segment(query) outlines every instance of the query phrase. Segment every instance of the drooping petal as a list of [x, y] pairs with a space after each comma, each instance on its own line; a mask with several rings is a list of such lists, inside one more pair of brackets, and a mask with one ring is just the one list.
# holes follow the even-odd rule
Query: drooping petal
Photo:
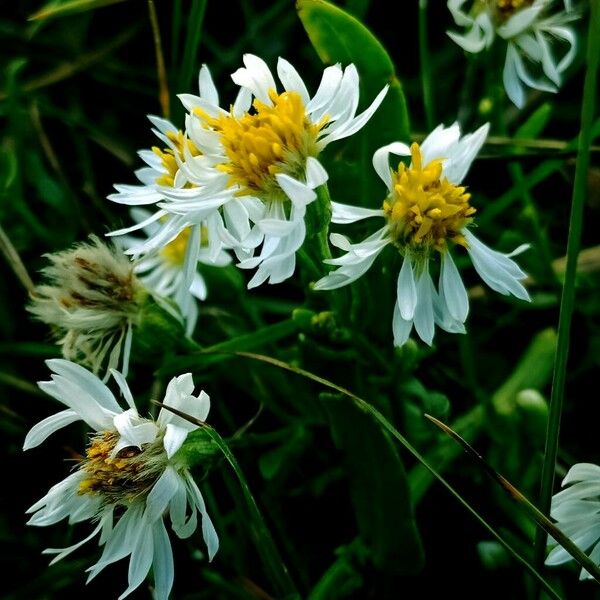
[[466, 320], [469, 309], [469, 305], [467, 292], [461, 277], [449, 251], [442, 254], [442, 260], [439, 285], [440, 293], [443, 297], [449, 312], [452, 317], [462, 323]]
[[78, 420], [81, 418], [77, 412], [71, 409], [67, 409], [44, 419], [32, 427], [30, 431], [28, 432], [24, 441], [23, 450], [28, 450], [37, 446], [44, 442], [52, 433]]

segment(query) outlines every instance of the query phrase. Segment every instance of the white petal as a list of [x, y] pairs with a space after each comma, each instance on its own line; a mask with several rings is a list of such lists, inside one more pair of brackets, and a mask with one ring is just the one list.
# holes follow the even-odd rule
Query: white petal
[[414, 317], [417, 301], [417, 294], [412, 265], [411, 261], [409, 257], [405, 257], [403, 261], [397, 282], [397, 304], [399, 308], [401, 316], [404, 320], [411, 321]]
[[83, 390], [89, 393], [99, 405], [108, 410], [114, 412], [121, 412], [121, 408], [109, 388], [95, 375], [83, 367], [71, 361], [60, 359], [48, 359], [45, 363], [53, 372], [66, 378]]
[[425, 266], [422, 272], [418, 274], [416, 282], [417, 298], [417, 304], [414, 316], [414, 323], [415, 329], [420, 337], [426, 344], [431, 345], [433, 340], [434, 332], [434, 328], [433, 299], [431, 291], [433, 286], [431, 280], [427, 267]]
[[138, 587], [139, 587], [146, 577], [152, 564], [154, 549], [154, 541], [153, 528], [141, 518], [137, 526], [137, 535], [129, 563], [128, 578], [129, 587], [119, 596], [118, 600], [121, 600], [133, 592]]
[[331, 202], [332, 210], [332, 222], [338, 224], [349, 224], [367, 218], [376, 216], [380, 217], [384, 217], [384, 211], [381, 209], [373, 209], [348, 205], [336, 202]]
[[469, 309], [469, 305], [467, 292], [461, 277], [449, 251], [442, 254], [442, 261], [439, 284], [440, 292], [444, 299], [450, 315], [462, 323], [466, 320]]
[[121, 437], [117, 446], [119, 450], [126, 447], [134, 446], [141, 449], [142, 445], [153, 442], [158, 432], [157, 426], [151, 421], [141, 418], [135, 409], [130, 409], [120, 414], [116, 415], [113, 420], [114, 426], [119, 433]]
[[260, 58], [251, 54], [245, 54], [242, 59], [246, 67], [239, 69], [230, 76], [237, 85], [248, 88], [260, 101], [270, 106], [273, 104], [269, 96], [269, 90], [276, 90], [276, 85], [272, 75], [266, 63]]
[[540, 13], [545, 7], [546, 2], [539, 2], [532, 6], [521, 10], [517, 12], [507, 20], [504, 24], [497, 28], [497, 32], [499, 36], [505, 39], [508, 39], [515, 36], [529, 28], [534, 21], [536, 20]]
[[170, 542], [163, 520], [159, 519], [152, 527], [153, 537], [154, 551], [152, 564], [155, 584], [154, 595], [155, 600], [167, 600], [172, 588], [174, 577], [174, 571], [173, 556]]
[[276, 179], [278, 183], [287, 196], [289, 197], [293, 204], [299, 207], [303, 207], [312, 202], [316, 199], [316, 193], [308, 185], [297, 180], [285, 174], [278, 173], [276, 175]]
[[306, 161], [306, 183], [310, 188], [315, 189], [328, 181], [328, 173], [320, 162], [315, 157], [308, 157]]
[[42, 443], [54, 432], [80, 419], [79, 415], [75, 410], [67, 409], [44, 419], [32, 427], [26, 436], [22, 450], [27, 450], [36, 447]]
[[459, 141], [460, 135], [460, 128], [458, 123], [454, 123], [449, 127], [445, 127], [441, 124], [432, 131], [423, 141], [420, 147], [423, 165], [427, 164], [433, 160], [442, 159], [447, 159], [453, 149]]
[[310, 99], [307, 89], [302, 79], [295, 68], [286, 60], [280, 57], [277, 64], [277, 73], [286, 91], [296, 91], [300, 96], [303, 104], [306, 106]]
[[130, 408], [136, 410], [135, 403], [132, 394], [125, 378], [122, 374], [114, 369], [110, 369], [111, 374], [117, 383], [126, 401]]
[[216, 106], [219, 106], [219, 98], [217, 90], [207, 66], [203, 64], [199, 73], [199, 92], [201, 97]]
[[450, 152], [447, 159], [443, 165], [443, 176], [452, 183], [457, 184], [461, 183], [468, 171], [475, 157], [483, 145], [488, 134], [489, 130], [489, 123], [486, 123], [473, 133], [463, 136]]
[[158, 520], [162, 520], [162, 517], [170, 502], [177, 490], [179, 477], [173, 467], [167, 466], [150, 491], [146, 500], [146, 517], [151, 525]]
[[405, 344], [409, 338], [413, 325], [413, 320], [404, 320], [400, 314], [400, 310], [397, 303], [396, 303], [394, 308], [393, 321], [392, 325], [394, 338], [394, 346], [399, 347]]
[[168, 458], [174, 456], [184, 443], [190, 430], [191, 429], [178, 426], [171, 423], [167, 423], [163, 444]]
[[394, 142], [384, 146], [375, 151], [372, 161], [373, 167], [388, 189], [388, 190], [392, 190], [392, 181], [391, 170], [389, 164], [389, 154], [393, 154], [399, 156], [410, 156], [410, 149], [406, 144], [399, 142]]
[[211, 561], [218, 550], [219, 544], [219, 539], [213, 524], [207, 512], [204, 500], [198, 487], [192, 477], [188, 475], [187, 479], [190, 490], [194, 498], [195, 503], [202, 516], [202, 527], [203, 537], [207, 547], [209, 561]]

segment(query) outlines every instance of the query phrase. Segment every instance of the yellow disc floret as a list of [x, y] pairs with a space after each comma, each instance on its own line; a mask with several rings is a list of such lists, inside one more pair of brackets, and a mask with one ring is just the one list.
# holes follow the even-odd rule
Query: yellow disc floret
[[187, 227], [178, 234], [176, 238], [171, 241], [160, 250], [160, 254], [166, 261], [175, 266], [182, 266], [184, 263], [186, 250], [191, 233], [191, 227]]
[[533, 4], [533, 0], [493, 0], [495, 10], [497, 17], [501, 22], [506, 20], [524, 8], [531, 6]]
[[163, 167], [166, 169], [167, 173], [156, 178], [156, 184], [164, 186], [173, 187], [176, 174], [179, 168], [176, 157], [182, 160], [184, 159], [184, 144], [186, 144], [192, 156], [197, 156], [201, 153], [194, 144], [188, 138], [187, 140], [181, 130], [177, 132], [169, 132], [166, 134], [168, 138], [173, 144], [175, 149], [170, 148], [162, 149], [156, 146], [151, 149], [161, 160]]
[[449, 241], [466, 246], [466, 242], [461, 232], [463, 228], [471, 222], [475, 209], [469, 205], [470, 194], [466, 193], [466, 188], [455, 185], [442, 177], [442, 159], [435, 159], [425, 165], [422, 164], [422, 156], [420, 146], [416, 143], [411, 146], [412, 163], [408, 168], [403, 162], [393, 174], [393, 189], [383, 205], [390, 227], [390, 231], [395, 244], [404, 252], [408, 251], [414, 254], [427, 254], [434, 249], [442, 253], [446, 248]]
[[120, 437], [118, 432], [101, 432], [94, 436], [86, 451], [86, 457], [81, 461], [80, 469], [85, 475], [79, 485], [79, 494], [101, 495], [106, 502], [117, 502], [130, 501], [149, 490], [157, 478], [159, 473], [149, 456], [154, 453], [135, 447], [125, 447], [115, 454], [114, 449]]
[[318, 155], [317, 141], [320, 130], [327, 124], [327, 116], [317, 123], [312, 123], [306, 115], [306, 108], [299, 94], [292, 91], [279, 94], [271, 89], [269, 96], [273, 104], [268, 105], [255, 98], [253, 105], [253, 113], [248, 112], [238, 118], [231, 113], [217, 117], [210, 117], [200, 110], [196, 109], [196, 115], [203, 119], [207, 125], [219, 133], [228, 161], [220, 165], [220, 169], [230, 175], [229, 185], [237, 185], [241, 187], [240, 195], [258, 194], [281, 199], [285, 197], [275, 179], [277, 173], [285, 173], [295, 177], [303, 177], [307, 157]]

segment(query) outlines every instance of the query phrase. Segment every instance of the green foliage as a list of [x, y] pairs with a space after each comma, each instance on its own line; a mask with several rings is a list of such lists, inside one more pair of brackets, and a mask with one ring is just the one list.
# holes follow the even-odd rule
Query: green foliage
[[[324, 274], [330, 204], [325, 186], [309, 209], [307, 242], [298, 254], [295, 276], [281, 285], [247, 290], [248, 273], [233, 265], [223, 268], [200, 265], [208, 290], [192, 340], [186, 339], [181, 324], [151, 300], [145, 308], [141, 336], [134, 337], [130, 382], [139, 405], [154, 407], [172, 376], [192, 371], [196, 388], [211, 394], [210, 426], [193, 432], [178, 458], [192, 465], [222, 543], [212, 564], [205, 561], [200, 533], [184, 541], [171, 536], [176, 558], [175, 599], [307, 598], [311, 600], [410, 598], [416, 586], [422, 596], [538, 598], [533, 581], [553, 597], [596, 599], [598, 589], [579, 585], [575, 568], [532, 570], [534, 522], [422, 415], [427, 413], [447, 423], [532, 501], [538, 497], [551, 393], [550, 382], [557, 346], [556, 328], [562, 281], [575, 296], [568, 364], [563, 326], [564, 399], [557, 477], [577, 462], [598, 462], [596, 395], [600, 342], [600, 261], [597, 240], [599, 117], [591, 113], [584, 132], [591, 145], [590, 168], [578, 171], [578, 203], [583, 212], [582, 253], [578, 271], [570, 249], [568, 275], [565, 263], [583, 81], [586, 13], [575, 22], [580, 50], [557, 95], [533, 91], [520, 112], [500, 99], [503, 57], [491, 52], [473, 57], [458, 50], [444, 32], [455, 27], [444, 2], [402, 2], [400, 20], [388, 3], [360, 0], [332, 3], [321, 0], [211, 2], [204, 0], [155, 1], [174, 124], [185, 126], [177, 93], [197, 93], [197, 72], [203, 62], [209, 66], [226, 110], [236, 94], [230, 76], [246, 52], [258, 53], [274, 71], [278, 55], [295, 64], [313, 94], [325, 65], [354, 63], [360, 76], [360, 112], [388, 85], [387, 97], [366, 126], [353, 137], [330, 144], [319, 158], [329, 173], [328, 189], [334, 201], [380, 209], [386, 190], [371, 165], [374, 150], [387, 143], [420, 141], [428, 132], [434, 106], [437, 119], [447, 125], [458, 119], [465, 133], [491, 119], [492, 133], [465, 180], [477, 211], [477, 236], [504, 253], [527, 241], [532, 247], [517, 259], [530, 276], [526, 283], [533, 300], [528, 306], [482, 288], [465, 253], [454, 252], [469, 292], [471, 308], [465, 337], [438, 330], [431, 348], [414, 338], [401, 348], [393, 348], [391, 326], [401, 255], [387, 247], [364, 277], [335, 293], [313, 291], [310, 284]], [[89, 533], [86, 525], [26, 528], [24, 510], [71, 470], [89, 440], [87, 428], [73, 426], [50, 437], [41, 450], [21, 451], [26, 431], [58, 408], [34, 383], [50, 377], [43, 361], [59, 355], [49, 330], [30, 319], [24, 308], [48, 253], [132, 223], [127, 208], [106, 201], [114, 183], [134, 184], [138, 150], [156, 144], [145, 115], [162, 112], [154, 42], [147, 3], [116, 0], [25, 1], [12, 3], [1, 13], [0, 138], [0, 402], [5, 491], [0, 527], [4, 598], [15, 600], [63, 598], [83, 594], [86, 570], [101, 552], [93, 541], [49, 569], [42, 548], [69, 546]], [[84, 590], [91, 598], [117, 597], [125, 587], [126, 569], [117, 563]], [[370, 219], [348, 227], [331, 227], [356, 242], [374, 232]], [[421, 51], [428, 54], [428, 73], [423, 72]]]

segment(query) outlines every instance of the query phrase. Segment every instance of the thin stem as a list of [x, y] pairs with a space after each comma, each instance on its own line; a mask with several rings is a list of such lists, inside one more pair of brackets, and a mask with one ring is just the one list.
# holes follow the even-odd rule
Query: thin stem
[[427, 0], [419, 0], [419, 14], [418, 25], [421, 81], [422, 87], [424, 105], [427, 127], [430, 132], [433, 128], [435, 123], [435, 110], [432, 89], [432, 83], [430, 57], [428, 45], [427, 25], [428, 21], [427, 16]]
[[148, 0], [148, 4], [149, 16], [151, 24], [156, 57], [157, 75], [159, 86], [159, 100], [163, 117], [170, 118], [170, 99], [168, 83], [163, 51], [160, 30], [155, 6], [153, 0]]
[[25, 266], [13, 244], [0, 224], [0, 251], [5, 257], [9, 265], [23, 286], [31, 295], [35, 295], [35, 286]]
[[[550, 512], [556, 462], [569, 347], [570, 329], [574, 305], [577, 262], [581, 241], [583, 210], [586, 196], [592, 125], [595, 108], [597, 71], [600, 58], [600, 0], [590, 0], [591, 13], [588, 40], [587, 68], [584, 85], [578, 151], [575, 174], [567, 249], [567, 263], [561, 300], [558, 329], [558, 344], [554, 370], [540, 495], [539, 508], [544, 514]], [[546, 532], [538, 527], [535, 541], [534, 564], [539, 568], [543, 564], [547, 537]]]

